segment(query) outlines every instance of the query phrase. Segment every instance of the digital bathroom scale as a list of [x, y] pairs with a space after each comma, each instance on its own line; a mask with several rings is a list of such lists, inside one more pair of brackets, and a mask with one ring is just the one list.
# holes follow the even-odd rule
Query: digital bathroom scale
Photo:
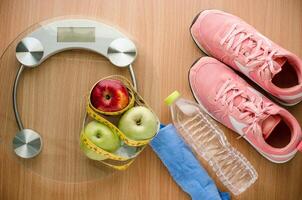
[[0, 65], [1, 83], [1, 91], [7, 91], [0, 99], [1, 105], [7, 106], [0, 110], [0, 115], [4, 120], [0, 125], [1, 130], [0, 137], [2, 146], [1, 150], [5, 158], [16, 160], [34, 173], [44, 177], [59, 181], [70, 182], [88, 181], [105, 177], [114, 172], [87, 158], [79, 148], [79, 136], [85, 113], [85, 107], [87, 95], [92, 84], [106, 75], [118, 74], [128, 77], [132, 80], [134, 88], [136, 88], [136, 79], [132, 66], [137, 54], [136, 46], [128, 37], [113, 27], [94, 20], [77, 18], [61, 18], [36, 24], [19, 35], [7, 48], [1, 57]]

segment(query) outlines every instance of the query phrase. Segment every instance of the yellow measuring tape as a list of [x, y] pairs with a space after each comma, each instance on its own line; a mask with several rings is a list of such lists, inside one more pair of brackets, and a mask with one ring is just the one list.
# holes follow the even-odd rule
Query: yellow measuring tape
[[[117, 155], [106, 151], [98, 147], [93, 143], [82, 133], [81, 134], [80, 139], [83, 144], [89, 149], [95, 153], [98, 154], [102, 155], [106, 157], [106, 160], [101, 160], [102, 163], [112, 168], [119, 170], [124, 170], [128, 168], [134, 160], [134, 158], [128, 158]], [[113, 164], [112, 161], [118, 161], [122, 161], [120, 162], [114, 162]], [[141, 151], [144, 149], [142, 148], [140, 151]], [[109, 159], [113, 160], [111, 161]]]
[[104, 156], [109, 159], [117, 160], [122, 161], [129, 160], [129, 158], [127, 158], [111, 153], [106, 151], [101, 148], [100, 148], [97, 146], [87, 138], [88, 137], [84, 135], [86, 134], [81, 134], [80, 138], [82, 143], [86, 145], [86, 147], [92, 151], [97, 154], [100, 154]]
[[[90, 100], [90, 94], [87, 101], [88, 103], [86, 109], [87, 114], [93, 119], [109, 127], [113, 132], [117, 134], [124, 143], [129, 146], [140, 148], [133, 157], [125, 157], [112, 153], [106, 151], [102, 149], [97, 146], [92, 142], [82, 133], [80, 137], [81, 142], [89, 149], [95, 153], [106, 157], [106, 159], [99, 161], [104, 164], [115, 169], [119, 170], [123, 170], [127, 168], [133, 162], [135, 158], [145, 147], [149, 143], [152, 138], [144, 140], [134, 140], [129, 138], [112, 123], [106, 119], [105, 119], [104, 115], [120, 115], [127, 110], [136, 105], [148, 107], [150, 109], [148, 105], [144, 101], [141, 96], [139, 96], [133, 88], [131, 84], [127, 79], [122, 76], [110, 76], [100, 80], [107, 79], [114, 79], [119, 80], [123, 82], [127, 88], [130, 96], [130, 101], [127, 107], [120, 111], [116, 112], [102, 112], [93, 107]], [[92, 88], [100, 81], [99, 80]], [[92, 89], [89, 93], [91, 94]], [[83, 129], [84, 131], [84, 126]]]
[[133, 158], [132, 160], [127, 163], [128, 164], [118, 165], [112, 164], [105, 162], [107, 161], [102, 161], [102, 163], [112, 168], [119, 170], [124, 170], [128, 168], [132, 163], [134, 160]]

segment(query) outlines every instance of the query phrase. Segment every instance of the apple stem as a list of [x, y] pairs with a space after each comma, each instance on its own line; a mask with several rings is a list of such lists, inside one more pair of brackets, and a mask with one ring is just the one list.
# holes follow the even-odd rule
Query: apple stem
[[110, 99], [110, 95], [108, 94], [104, 97], [108, 100]]
[[141, 125], [141, 120], [139, 120], [135, 123], [138, 125]]

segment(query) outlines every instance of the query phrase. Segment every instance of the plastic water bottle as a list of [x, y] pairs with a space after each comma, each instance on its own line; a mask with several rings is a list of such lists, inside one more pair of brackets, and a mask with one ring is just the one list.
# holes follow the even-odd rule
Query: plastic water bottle
[[233, 194], [237, 195], [243, 192], [257, 180], [258, 176], [256, 171], [247, 159], [239, 152], [230, 145], [223, 132], [208, 115], [202, 109], [197, 103], [180, 98], [180, 94], [176, 91], [175, 91], [165, 99], [166, 104], [169, 105], [172, 117], [173, 123], [179, 133], [197, 156], [200, 156], [207, 161], [221, 181]]

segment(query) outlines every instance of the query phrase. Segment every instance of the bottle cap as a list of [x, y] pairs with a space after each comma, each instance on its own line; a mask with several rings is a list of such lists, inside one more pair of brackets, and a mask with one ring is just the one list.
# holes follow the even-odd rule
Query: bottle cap
[[166, 98], [164, 101], [169, 107], [171, 104], [174, 104], [172, 103], [182, 95], [177, 91], [175, 91], [173, 92], [167, 97]]

